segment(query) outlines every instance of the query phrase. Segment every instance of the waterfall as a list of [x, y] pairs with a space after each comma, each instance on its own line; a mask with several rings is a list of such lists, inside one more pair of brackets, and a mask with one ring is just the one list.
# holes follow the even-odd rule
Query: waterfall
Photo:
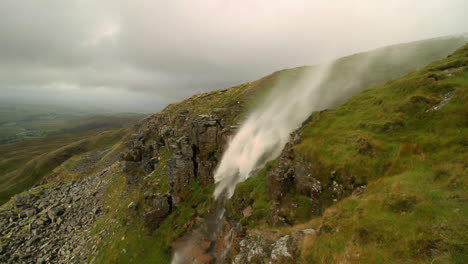
[[229, 199], [233, 194], [237, 184], [246, 180], [252, 171], [262, 167], [269, 161], [278, 157], [285, 144], [289, 141], [289, 134], [299, 127], [310, 115], [313, 111], [317, 110], [317, 103], [322, 92], [321, 85], [326, 78], [331, 64], [318, 66], [306, 73], [298, 80], [293, 83], [279, 82], [271, 91], [264, 102], [248, 117], [232, 140], [223, 156], [214, 176], [216, 187], [214, 193], [215, 199], [220, 199], [221, 195], [225, 199]]

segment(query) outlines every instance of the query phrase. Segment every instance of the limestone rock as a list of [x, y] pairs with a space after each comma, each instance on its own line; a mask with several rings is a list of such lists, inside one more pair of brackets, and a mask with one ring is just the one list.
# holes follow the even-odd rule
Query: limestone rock
[[172, 209], [172, 197], [168, 194], [164, 194], [162, 195], [157, 195], [151, 198], [150, 204], [152, 209], [148, 210], [144, 215], [145, 228], [149, 233], [156, 229], [165, 218], [171, 213]]

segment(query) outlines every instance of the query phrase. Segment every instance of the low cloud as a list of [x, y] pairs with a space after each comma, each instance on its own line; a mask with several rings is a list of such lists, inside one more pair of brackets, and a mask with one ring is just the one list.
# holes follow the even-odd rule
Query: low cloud
[[78, 102], [121, 111], [157, 111], [167, 104], [197, 92], [226, 87], [241, 82], [256, 79], [278, 69], [318, 63], [331, 58], [390, 44], [459, 33], [468, 28], [465, 12], [468, 8], [468, 3], [463, 0], [430, 0], [422, 2], [415, 0], [400, 0], [388, 2], [366, 0], [358, 1], [315, 1], [287, 0], [265, 1], [260, 0], [238, 1], [219, 0], [171, 1], [93, 1], [89, 0], [64, 2], [60, 0], [26, 1], [5, 0], [0, 2], [0, 85], [1, 99], [50, 103]]

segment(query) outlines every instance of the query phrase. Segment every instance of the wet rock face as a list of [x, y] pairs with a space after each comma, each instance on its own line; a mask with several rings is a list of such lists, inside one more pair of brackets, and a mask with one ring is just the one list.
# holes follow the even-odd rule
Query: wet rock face
[[60, 183], [48, 188], [33, 189], [33, 193], [23, 195], [15, 197], [13, 204], [9, 207], [4, 207], [0, 213], [0, 263], [82, 263], [92, 249], [87, 247], [92, 243], [91, 238], [88, 234], [90, 226], [101, 215], [101, 187], [105, 185], [103, 178], [105, 171], [99, 174], [85, 178], [76, 180], [66, 184]]

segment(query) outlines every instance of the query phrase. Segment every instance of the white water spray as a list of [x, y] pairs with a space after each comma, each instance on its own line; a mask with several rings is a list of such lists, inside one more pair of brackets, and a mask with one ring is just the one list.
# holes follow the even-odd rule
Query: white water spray
[[284, 146], [289, 140], [290, 133], [301, 125], [319, 105], [320, 95], [323, 91], [320, 88], [328, 74], [331, 64], [326, 64], [314, 68], [312, 72], [308, 73], [293, 84], [289, 83], [280, 83], [274, 87], [263, 104], [252, 113], [243, 124], [238, 132], [232, 140], [223, 156], [219, 166], [216, 171], [214, 177], [216, 184], [214, 195], [215, 199], [219, 199], [221, 195], [225, 199], [231, 198], [237, 184], [246, 180], [252, 171], [263, 166], [267, 162], [279, 156]]

